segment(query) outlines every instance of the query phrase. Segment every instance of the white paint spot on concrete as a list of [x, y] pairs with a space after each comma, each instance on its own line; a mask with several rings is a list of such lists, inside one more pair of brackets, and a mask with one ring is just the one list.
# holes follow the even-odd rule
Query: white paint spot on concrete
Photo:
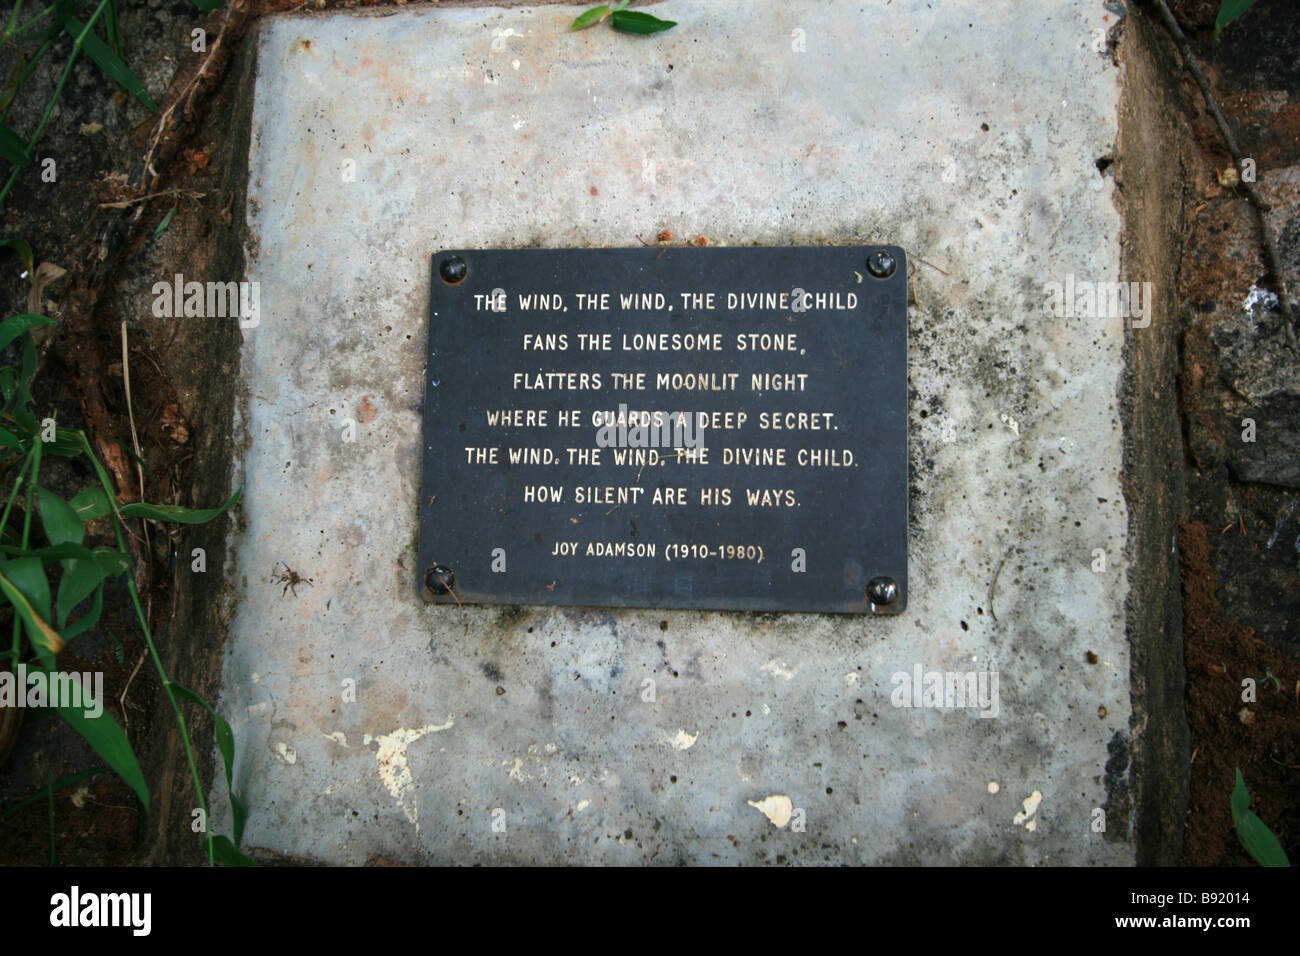
[[343, 732], [335, 732], [328, 734], [323, 734], [326, 738], [331, 740], [343, 747], [348, 747], [346, 736]]
[[297, 759], [296, 750], [283, 740], [276, 743], [274, 750], [276, 754], [282, 758], [285, 762], [291, 765], [295, 764]]
[[1000, 420], [1018, 437], [1020, 436], [1019, 423], [1016, 419], [1007, 413], [1000, 414]]
[[589, 807], [591, 801], [588, 799], [583, 799], [577, 804], [575, 808], [577, 812], [582, 812], [588, 805]]
[[989, 781], [987, 785], [988, 793], [992, 794], [996, 794], [999, 792], [1000, 788], [999, 784], [995, 781]]
[[859, 677], [858, 672], [850, 672], [845, 674], [843, 679], [847, 685], [851, 687], [854, 686], [858, 683]]
[[1023, 810], [1016, 813], [1013, 819], [1013, 825], [1025, 825], [1026, 829], [1032, 832], [1036, 829], [1037, 822], [1034, 818], [1043, 798], [1040, 790], [1034, 790], [1029, 797], [1025, 798], [1022, 803]]
[[670, 745], [675, 749], [679, 751], [684, 751], [690, 748], [695, 743], [699, 736], [698, 732], [693, 736], [683, 729], [679, 729], [674, 737], [670, 738]]
[[783, 678], [788, 681], [794, 677], [797, 667], [792, 670], [784, 660], [773, 658], [760, 667], [760, 671], [769, 673], [774, 676]]
[[791, 799], [784, 795], [772, 795], [760, 801], [747, 801], [748, 805], [757, 809], [766, 816], [773, 825], [779, 828], [784, 828], [792, 816], [793, 806]]
[[[378, 735], [373, 738], [378, 744], [376, 759], [378, 774], [391, 795], [411, 823], [419, 829], [418, 816], [413, 777], [408, 764], [406, 753], [409, 746], [425, 735], [449, 729], [454, 725], [454, 719], [450, 714], [444, 724], [429, 724], [419, 728], [399, 728], [386, 735]], [[368, 744], [371, 738], [367, 733], [365, 739]]]

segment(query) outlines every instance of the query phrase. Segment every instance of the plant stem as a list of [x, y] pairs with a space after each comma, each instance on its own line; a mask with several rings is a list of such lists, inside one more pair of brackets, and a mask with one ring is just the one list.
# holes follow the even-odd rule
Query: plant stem
[[[206, 843], [210, 865], [215, 866], [213, 844], [205, 801], [187, 726], [153, 639], [133, 578], [133, 574], [128, 561], [128, 567], [125, 575], [128, 587], [146, 642], [149, 652], [176, 717], [181, 731], [181, 740], [191, 774], [205, 827]], [[113, 525], [119, 549], [125, 555], [129, 555], [122, 533], [122, 518], [118, 508], [116, 495], [107, 474], [92, 449], [84, 431], [78, 431], [84, 448], [94, 467], [112, 507], [115, 519]]]
[[[0, 518], [0, 533], [7, 529], [9, 516], [13, 504], [17, 496], [28, 467], [31, 463], [35, 454], [35, 447], [33, 447], [22, 467], [12, 490], [2, 518]], [[19, 616], [15, 613], [12, 643], [12, 658], [15, 663], [19, 660], [21, 627]]]

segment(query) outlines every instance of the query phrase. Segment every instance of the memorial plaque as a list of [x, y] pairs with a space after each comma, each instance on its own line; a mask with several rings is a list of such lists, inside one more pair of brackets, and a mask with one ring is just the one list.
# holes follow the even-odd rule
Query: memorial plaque
[[907, 270], [904, 253], [897, 247], [726, 248], [657, 246], [627, 249], [441, 251], [432, 257], [419, 531], [419, 590], [426, 601], [453, 604], [531, 604], [806, 612], [899, 613], [907, 600]]

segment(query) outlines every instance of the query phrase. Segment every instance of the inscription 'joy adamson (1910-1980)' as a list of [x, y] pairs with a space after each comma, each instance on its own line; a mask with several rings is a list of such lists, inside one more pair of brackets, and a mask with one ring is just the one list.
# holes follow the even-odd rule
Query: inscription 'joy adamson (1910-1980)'
[[432, 263], [419, 546], [421, 592], [425, 600], [468, 603], [552, 604], [839, 612], [899, 612], [906, 604], [907, 436], [906, 395], [906, 267], [902, 251], [892, 247], [756, 248], [683, 248], [609, 250], [481, 250], [436, 253]]

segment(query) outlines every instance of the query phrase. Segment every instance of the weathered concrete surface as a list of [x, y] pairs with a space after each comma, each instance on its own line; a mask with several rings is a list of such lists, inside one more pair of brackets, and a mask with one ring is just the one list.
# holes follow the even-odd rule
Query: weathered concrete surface
[[[1129, 816], [1128, 513], [1120, 483], [1124, 319], [1048, 317], [1041, 308], [1045, 282], [1118, 280], [1120, 220], [1097, 160], [1114, 152], [1119, 86], [1113, 58], [1093, 38], [1117, 19], [1099, 3], [759, 2], [732, 6], [675, 0], [661, 11], [681, 25], [652, 39], [563, 29], [580, 8], [453, 8], [380, 17], [281, 18], [263, 27], [250, 164], [249, 277], [261, 283], [261, 325], [244, 333], [245, 531], [233, 541], [237, 603], [222, 704], [238, 735], [237, 786], [250, 806], [247, 845], [353, 864], [371, 856], [438, 862], [1131, 863]], [[425, 608], [412, 588], [428, 257], [438, 247], [633, 245], [664, 228], [728, 245], [892, 241], [920, 259], [911, 340], [913, 500], [910, 607], [897, 619], [576, 610]], [[892, 707], [893, 674], [913, 670], [999, 671], [1000, 713]], [[312, 579], [293, 596], [268, 579], [277, 561]], [[361, 422], [355, 443], [341, 441], [342, 419]], [[780, 828], [782, 802], [803, 812]], [[356, 181], [343, 182], [343, 161], [356, 160]]]

